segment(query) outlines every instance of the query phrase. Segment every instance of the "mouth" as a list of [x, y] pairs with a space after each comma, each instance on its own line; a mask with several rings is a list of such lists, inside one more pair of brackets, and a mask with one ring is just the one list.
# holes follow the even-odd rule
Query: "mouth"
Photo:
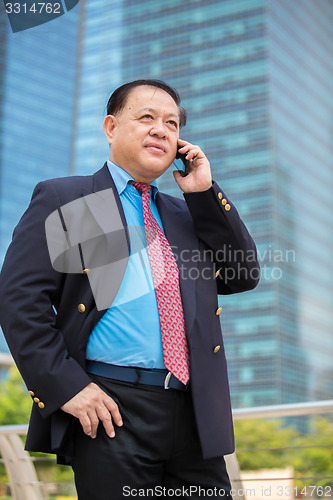
[[166, 152], [165, 148], [161, 144], [155, 143], [150, 143], [145, 146], [146, 150], [147, 149], [151, 152], [160, 154], [164, 154]]

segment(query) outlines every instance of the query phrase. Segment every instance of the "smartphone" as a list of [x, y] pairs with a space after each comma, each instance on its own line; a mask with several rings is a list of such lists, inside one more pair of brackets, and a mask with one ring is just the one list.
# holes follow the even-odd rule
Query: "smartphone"
[[177, 169], [178, 170], [182, 172], [183, 172], [183, 176], [184, 176], [188, 175], [190, 168], [190, 161], [186, 159], [186, 154], [183, 154], [179, 152], [179, 148], [180, 150], [182, 146], [178, 146], [178, 151], [176, 156], [176, 160], [179, 159], [182, 161], [183, 165], [179, 166], [177, 165], [178, 161], [174, 163]]

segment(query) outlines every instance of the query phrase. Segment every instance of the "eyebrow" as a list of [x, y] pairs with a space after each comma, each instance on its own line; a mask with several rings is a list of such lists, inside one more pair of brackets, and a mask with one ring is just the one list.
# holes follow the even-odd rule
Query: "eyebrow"
[[[146, 108], [141, 108], [138, 112], [140, 115], [143, 112], [148, 111], [156, 114], [157, 110], [153, 108], [145, 107]], [[180, 117], [180, 116], [176, 114], [172, 113], [168, 113], [167, 117], [168, 116], [170, 118], [176, 118], [178, 121], [179, 123]]]

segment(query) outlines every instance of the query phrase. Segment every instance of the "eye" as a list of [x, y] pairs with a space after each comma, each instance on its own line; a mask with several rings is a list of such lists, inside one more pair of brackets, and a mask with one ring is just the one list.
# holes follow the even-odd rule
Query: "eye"
[[167, 122], [175, 128], [178, 128], [178, 124], [177, 122], [173, 120], [170, 120]]
[[148, 114], [143, 115], [141, 118], [144, 119], [153, 119], [152, 115]]

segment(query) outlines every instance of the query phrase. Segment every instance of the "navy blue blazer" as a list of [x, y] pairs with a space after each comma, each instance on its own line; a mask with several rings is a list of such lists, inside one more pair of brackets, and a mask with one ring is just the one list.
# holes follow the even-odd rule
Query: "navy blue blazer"
[[[118, 252], [114, 262], [119, 262], [119, 256], [123, 256], [123, 267], [117, 274], [113, 284], [114, 294], [119, 289], [129, 253], [129, 243], [126, 222], [120, 200], [106, 163], [95, 175], [62, 178], [41, 182], [35, 188], [30, 205], [15, 229], [3, 266], [0, 278], [0, 322], [12, 354], [34, 401], [26, 444], [27, 450], [57, 453], [59, 461], [69, 460], [73, 453], [71, 438], [79, 421], [59, 408], [92, 381], [85, 369], [85, 351], [90, 332], [107, 309], [98, 310], [84, 265], [80, 260], [76, 272], [60, 272], [51, 260], [45, 233], [45, 220], [55, 211], [73, 201], [97, 193], [97, 203], [88, 203], [88, 216], [103, 227], [103, 191], [111, 188], [118, 208], [124, 237], [118, 239], [117, 250], [112, 247], [112, 233], [107, 236], [105, 244], [108, 252]], [[161, 193], [157, 194], [157, 204], [167, 238], [175, 253], [180, 271], [180, 284], [190, 356], [191, 391], [203, 455], [205, 459], [234, 452], [234, 440], [226, 361], [219, 318], [217, 293], [230, 294], [252, 289], [258, 284], [260, 272], [254, 243], [233, 205], [217, 184], [213, 183], [212, 187], [204, 192], [185, 194], [185, 201]], [[74, 218], [72, 223], [83, 227], [85, 223]]]

